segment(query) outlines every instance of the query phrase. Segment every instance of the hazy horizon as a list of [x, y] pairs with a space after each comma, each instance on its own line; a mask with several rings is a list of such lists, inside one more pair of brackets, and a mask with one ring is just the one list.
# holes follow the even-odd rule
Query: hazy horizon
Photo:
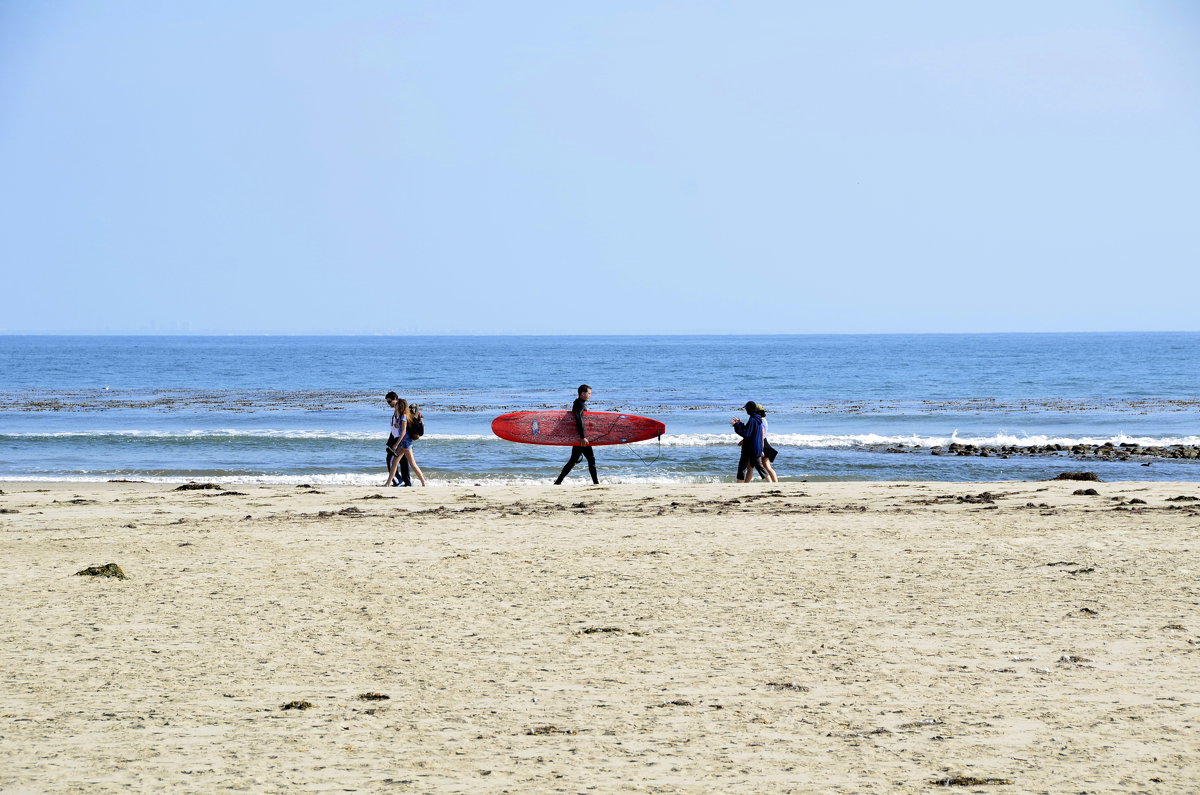
[[7, 279], [0, 333], [183, 334], [490, 334], [971, 333], [1197, 329], [1200, 282], [1200, 7], [1166, 0], [983, 5], [934, 0], [916, 5], [677, 2], [446, 4], [368, 0], [343, 7], [311, 2], [232, 4], [91, 3], [4, 3], [0, 9], [0, 257]]

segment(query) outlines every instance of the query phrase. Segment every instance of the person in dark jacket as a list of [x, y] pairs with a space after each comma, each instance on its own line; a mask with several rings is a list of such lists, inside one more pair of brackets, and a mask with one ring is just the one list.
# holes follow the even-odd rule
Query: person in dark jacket
[[572, 414], [581, 443], [572, 447], [571, 457], [565, 465], [554, 483], [559, 486], [582, 457], [586, 457], [593, 484], [599, 484], [594, 454], [586, 435], [586, 431], [583, 419], [583, 415], [586, 409], [586, 404], [592, 394], [592, 388], [586, 384], [579, 386], [577, 392], [578, 396], [572, 406]]
[[[746, 464], [739, 463], [739, 470], [745, 474], [741, 481], [749, 483], [756, 469], [763, 474], [764, 479], [770, 482], [777, 482], [778, 479], [771, 464], [771, 458], [766, 451], [768, 444], [766, 436], [767, 426], [765, 408], [751, 400], [743, 406], [749, 417], [740, 433], [743, 439], [740, 444], [742, 448], [742, 460]], [[736, 418], [732, 423], [736, 433], [738, 430]]]
[[[767, 472], [757, 460], [752, 462], [745, 449], [739, 447], [740, 452], [736, 478], [736, 482], [744, 481], [747, 467], [752, 465], [762, 479], [767, 480]], [[736, 417], [730, 420], [733, 430], [739, 437], [745, 437], [746, 423]], [[772, 464], [779, 453], [768, 441], [764, 441], [764, 453]]]

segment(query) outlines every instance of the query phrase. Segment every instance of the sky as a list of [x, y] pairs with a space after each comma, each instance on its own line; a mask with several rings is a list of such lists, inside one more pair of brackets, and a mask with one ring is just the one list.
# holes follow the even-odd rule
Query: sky
[[1200, 4], [1184, 0], [777, 2], [438, 2], [232, 2], [4, 0], [0, 11], [0, 333], [825, 333], [1200, 330]]

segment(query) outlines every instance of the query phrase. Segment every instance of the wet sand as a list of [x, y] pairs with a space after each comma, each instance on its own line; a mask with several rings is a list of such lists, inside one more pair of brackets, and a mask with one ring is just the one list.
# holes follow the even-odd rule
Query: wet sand
[[[928, 792], [956, 782], [955, 792], [1190, 793], [1200, 790], [1200, 505], [1197, 483], [822, 483], [401, 489], [250, 486], [176, 492], [168, 483], [0, 483], [0, 551], [6, 564], [0, 591], [0, 789], [6, 792], [211, 791], [513, 792]], [[74, 575], [87, 566], [118, 563], [128, 580]]]

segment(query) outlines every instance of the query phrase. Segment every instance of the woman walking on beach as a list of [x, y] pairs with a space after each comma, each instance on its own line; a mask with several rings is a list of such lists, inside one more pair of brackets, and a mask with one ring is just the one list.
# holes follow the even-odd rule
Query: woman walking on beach
[[420, 467], [416, 464], [412, 449], [413, 440], [409, 430], [410, 423], [412, 416], [407, 402], [404, 398], [393, 397], [394, 393], [389, 393], [388, 400], [394, 411], [392, 421], [390, 442], [394, 456], [391, 462], [387, 479], [383, 485], [387, 486], [394, 485], [398, 467], [401, 461], [406, 462], [416, 474], [423, 486], [428, 486]]
[[[749, 483], [756, 469], [763, 473], [763, 478], [769, 482], [777, 482], [778, 478], [772, 466], [770, 456], [766, 453], [767, 443], [766, 436], [767, 428], [766, 409], [751, 400], [743, 406], [749, 417], [742, 432], [742, 455], [745, 465], [745, 474], [742, 482]], [[736, 433], [738, 424], [735, 419], [733, 424]]]

